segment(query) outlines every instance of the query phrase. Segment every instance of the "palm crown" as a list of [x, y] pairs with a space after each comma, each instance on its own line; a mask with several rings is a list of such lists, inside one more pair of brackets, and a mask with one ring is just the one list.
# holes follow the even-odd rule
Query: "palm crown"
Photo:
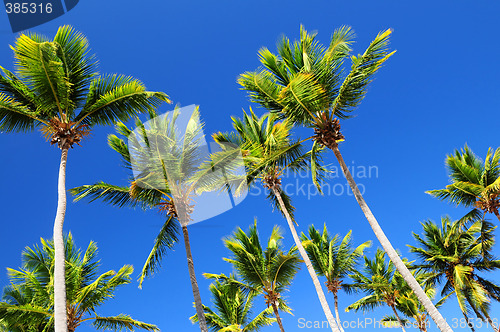
[[491, 271], [500, 267], [500, 261], [494, 258], [490, 252], [494, 243], [493, 226], [487, 222], [479, 220], [466, 227], [460, 220], [452, 222], [448, 217], [442, 217], [440, 227], [432, 221], [423, 222], [423, 236], [413, 234], [419, 245], [419, 247], [409, 246], [412, 251], [422, 260], [419, 266], [432, 274], [428, 281], [435, 283], [441, 282], [444, 278], [444, 285], [441, 294], [445, 300], [452, 294], [456, 295], [461, 311], [466, 315], [471, 309], [480, 318], [489, 319], [488, 312], [490, 299], [500, 300], [500, 287], [479, 275], [479, 272]]
[[337, 234], [333, 237], [329, 234], [325, 223], [322, 234], [312, 224], [309, 228], [309, 237], [302, 233], [301, 238], [304, 246], [313, 264], [315, 270], [318, 275], [326, 277], [327, 281], [327, 288], [332, 292], [336, 293], [340, 288], [342, 283], [342, 279], [354, 272], [359, 260], [363, 255], [364, 250], [372, 244], [370, 240], [354, 248], [352, 243], [351, 230], [341, 240]]
[[[97, 259], [98, 249], [95, 243], [91, 242], [83, 254], [75, 246], [71, 234], [66, 239], [65, 245], [66, 255], [66, 279], [68, 310], [67, 315], [68, 331], [72, 332], [86, 321], [91, 322], [94, 328], [104, 330], [120, 330], [124, 328], [133, 331], [135, 327], [151, 331], [159, 330], [156, 326], [135, 320], [128, 316], [123, 314], [111, 317], [100, 316], [96, 312], [100, 306], [108, 300], [113, 298], [116, 288], [129, 283], [133, 272], [132, 266], [125, 265], [117, 272], [111, 270], [99, 275], [98, 270], [101, 262]], [[23, 264], [20, 270], [8, 269], [11, 285], [4, 289], [3, 298], [4, 302], [0, 302], [0, 320], [4, 320], [7, 327], [13, 332], [30, 331], [44, 332], [53, 330], [53, 304], [54, 298], [52, 282], [53, 278], [54, 250], [52, 241], [42, 240], [42, 245], [26, 249], [23, 253]]]
[[345, 118], [357, 107], [364, 97], [368, 85], [379, 68], [393, 53], [388, 53], [387, 48], [391, 30], [387, 30], [379, 34], [371, 43], [363, 54], [351, 57], [352, 62], [350, 72], [343, 77], [343, 64], [350, 55], [354, 34], [350, 27], [342, 27], [334, 32], [330, 40], [330, 44], [326, 47], [317, 42], [315, 33], [309, 34], [302, 25], [300, 31], [300, 40], [292, 43], [284, 36], [277, 46], [277, 54], [273, 54], [266, 48], [262, 48], [259, 52], [260, 60], [264, 68], [256, 72], [246, 72], [240, 76], [239, 82], [243, 89], [249, 92], [251, 100], [258, 103], [268, 110], [281, 113], [295, 123], [316, 128], [320, 131], [318, 141], [328, 146], [328, 137], [338, 140], [342, 137], [332, 137], [339, 130], [332, 131], [338, 122], [334, 122], [334, 117]]
[[71, 147], [74, 143], [78, 143], [87, 132], [89, 127], [98, 124], [111, 124], [118, 120], [126, 120], [139, 113], [155, 108], [163, 101], [168, 101], [167, 95], [160, 92], [148, 92], [140, 81], [133, 78], [120, 75], [98, 75], [94, 56], [90, 54], [88, 43], [85, 37], [68, 26], [62, 26], [57, 32], [53, 40], [37, 34], [21, 35], [12, 48], [16, 59], [14, 72], [1, 68], [3, 73], [0, 77], [0, 130], [5, 132], [18, 131], [28, 131], [39, 128], [51, 138], [51, 143], [64, 147]]
[[[310, 151], [306, 152], [302, 141], [292, 139], [292, 121], [286, 120], [279, 122], [277, 114], [267, 113], [259, 118], [251, 109], [249, 113], [245, 112], [242, 119], [232, 117], [234, 132], [227, 133], [217, 133], [213, 135], [214, 140], [222, 146], [236, 147], [241, 150], [246, 170], [246, 176], [233, 177], [229, 176], [229, 183], [233, 182], [237, 194], [242, 184], [251, 185], [260, 180], [264, 186], [270, 189], [275, 186], [279, 188], [281, 184], [281, 179], [287, 170], [294, 171], [310, 167], [316, 183], [323, 179], [325, 171], [321, 163], [321, 148], [316, 146]], [[289, 213], [293, 216], [294, 208], [291, 203], [291, 198], [283, 191], [279, 191]], [[280, 207], [274, 193], [269, 192], [268, 197], [276, 207]], [[217, 154], [214, 154], [214, 160], [218, 159]]]
[[442, 200], [448, 200], [458, 205], [463, 205], [467, 207], [473, 207], [478, 210], [495, 214], [500, 222], [500, 147], [494, 151], [489, 148], [484, 162], [479, 159], [467, 145], [461, 150], [456, 150], [454, 154], [447, 156], [446, 163], [449, 173], [451, 183], [444, 189], [434, 190], [428, 191], [428, 193]]
[[300, 262], [295, 247], [286, 252], [281, 249], [282, 245], [282, 237], [280, 229], [276, 226], [274, 227], [271, 235], [268, 240], [266, 248], [264, 250], [261, 244], [255, 223], [248, 231], [247, 233], [239, 228], [234, 232], [233, 236], [225, 240], [225, 246], [232, 252], [232, 257], [224, 259], [233, 265], [241, 278], [246, 284], [255, 289], [259, 289], [265, 294], [266, 304], [276, 306], [285, 311], [289, 311], [282, 297], [282, 293], [284, 293], [292, 281], [299, 268]]
[[[248, 332], [257, 331], [264, 326], [270, 325], [277, 320], [272, 317], [272, 308], [269, 307], [262, 311], [252, 319], [251, 316], [255, 297], [259, 295], [260, 292], [254, 289], [244, 290], [234, 276], [229, 276], [229, 278], [222, 280], [216, 280], [210, 287], [210, 291], [212, 295], [213, 311], [209, 306], [204, 306], [205, 314], [208, 326], [214, 331], [241, 332]], [[197, 315], [190, 318], [195, 322], [199, 321]]]

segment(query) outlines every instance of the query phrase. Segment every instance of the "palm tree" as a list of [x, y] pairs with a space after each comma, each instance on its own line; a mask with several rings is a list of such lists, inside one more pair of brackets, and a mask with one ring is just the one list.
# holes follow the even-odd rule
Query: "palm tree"
[[[412, 290], [411, 290], [405, 282], [400, 289], [396, 301], [396, 309], [402, 313], [407, 317], [415, 319], [415, 325], [423, 332], [427, 332], [427, 326], [429, 325], [427, 313]], [[434, 299], [436, 292], [436, 286], [428, 281], [429, 277], [432, 277], [430, 273], [425, 272], [420, 269], [411, 269], [411, 265], [409, 270], [412, 270], [417, 281], [423, 286], [426, 293], [429, 298]], [[395, 323], [399, 324], [396, 317], [390, 316], [386, 316], [382, 321], [391, 324]], [[445, 301], [442, 300], [435, 304], [437, 308]]]
[[495, 214], [500, 222], [500, 147], [494, 151], [490, 148], [487, 153], [484, 163], [479, 159], [467, 145], [461, 150], [455, 150], [454, 155], [448, 155], [446, 159], [446, 165], [449, 171], [449, 176], [451, 183], [446, 189], [432, 190], [426, 192], [442, 200], [446, 199], [457, 205], [462, 205], [466, 207], [473, 207], [477, 210], [483, 212], [483, 217], [486, 212]]
[[49, 138], [51, 144], [56, 144], [61, 151], [58, 184], [58, 206], [54, 224], [55, 262], [54, 284], [55, 292], [55, 332], [66, 331], [66, 304], [65, 296], [63, 224], [66, 210], [66, 196], [65, 181], [68, 150], [75, 144], [79, 144], [95, 125], [108, 125], [118, 120], [126, 120], [136, 114], [155, 108], [163, 101], [168, 101], [167, 95], [160, 92], [148, 92], [140, 81], [133, 78], [120, 75], [98, 75], [95, 57], [90, 52], [86, 38], [68, 25], [59, 28], [53, 40], [37, 34], [20, 34], [13, 47], [15, 62], [15, 73], [3, 68], [0, 77], [0, 132], [29, 132], [38, 128]]
[[[232, 264], [243, 281], [245, 286], [241, 287], [240, 282], [236, 285], [249, 291], [257, 290], [264, 295], [268, 307], [271, 306], [281, 331], [284, 332], [279, 310], [291, 313], [291, 311], [282, 297], [283, 292], [285, 292], [299, 269], [301, 262], [296, 252], [296, 248], [291, 249], [285, 253], [282, 249], [282, 236], [279, 227], [275, 226], [267, 243], [267, 247], [263, 250], [259, 237], [256, 220], [254, 224], [246, 234], [240, 227], [235, 231], [232, 236], [224, 240], [224, 244], [232, 252], [232, 257], [223, 259]], [[224, 275], [219, 276], [213, 275], [211, 277], [217, 279], [223, 279], [227, 283], [235, 283], [227, 280]]]
[[335, 310], [337, 325], [339, 329], [343, 330], [338, 311], [338, 291], [341, 289], [343, 281], [349, 274], [354, 273], [359, 260], [363, 255], [363, 251], [371, 245], [371, 241], [368, 241], [354, 248], [352, 242], [351, 231], [349, 231], [339, 244], [339, 240], [338, 234], [331, 238], [325, 223], [322, 235], [312, 224], [309, 228], [309, 239], [305, 234], [301, 234], [302, 243], [308, 255], [317, 274], [327, 278], [326, 285], [328, 290], [333, 294], [335, 302]]
[[189, 273], [195, 303], [201, 331], [208, 332], [192, 256], [188, 228], [194, 208], [194, 197], [200, 186], [189, 181], [198, 173], [202, 157], [199, 154], [203, 125], [200, 121], [198, 107], [191, 113], [186, 128], [181, 128], [178, 122], [180, 111], [177, 107], [171, 116], [160, 116], [154, 111], [149, 112], [149, 120], [146, 124], [137, 118], [135, 125], [138, 129], [134, 132], [121, 122], [116, 125], [116, 130], [122, 137], [111, 135], [107, 139], [111, 148], [120, 154], [125, 166], [131, 172], [129, 186], [117, 186], [101, 182], [91, 185], [84, 185], [70, 190], [76, 201], [87, 198], [93, 201], [99, 199], [119, 207], [128, 206], [135, 207], [152, 208], [166, 214], [167, 218], [155, 240], [154, 245], [143, 267], [139, 281], [141, 286], [144, 280], [159, 269], [163, 257], [177, 241], [178, 227], [177, 221], [181, 225], [186, 253]]
[[[291, 44], [289, 39], [285, 37], [278, 43], [278, 54], [274, 54], [264, 47], [259, 52], [260, 60], [264, 68], [257, 72], [246, 72], [239, 77], [239, 84], [249, 93], [250, 99], [272, 112], [276, 112], [297, 124], [314, 129], [314, 144], [326, 147], [333, 151], [356, 199], [375, 234], [389, 257], [403, 277], [414, 291], [442, 332], [449, 332], [451, 329], [400, 258], [378, 223], [359, 190], [339, 150], [339, 142], [346, 140], [340, 130], [340, 123], [337, 118], [344, 119], [360, 104], [374, 75], [382, 65], [394, 52], [388, 52], [389, 37], [392, 31], [388, 30], [379, 33], [362, 55], [350, 56], [354, 33], [349, 27], [342, 27], [334, 32], [328, 47], [321, 46], [315, 39], [316, 34], [309, 34], [301, 25], [300, 40]], [[344, 59], [351, 59], [352, 63], [348, 74], [342, 78]]]
[[493, 233], [494, 227], [486, 221], [478, 220], [467, 228], [460, 220], [452, 222], [449, 217], [442, 217], [441, 222], [441, 227], [431, 221], [422, 222], [424, 232], [422, 236], [413, 234], [420, 247], [409, 246], [411, 251], [417, 254], [421, 261], [419, 267], [433, 274], [429, 281], [436, 283], [444, 281], [444, 286], [440, 294], [446, 300], [450, 295], [455, 294], [460, 308], [466, 319], [471, 309], [478, 318], [486, 321], [494, 327], [488, 312], [490, 299], [500, 300], [500, 287], [494, 283], [478, 275], [479, 272], [492, 271], [500, 267], [500, 260], [495, 259], [490, 253], [495, 241]]
[[[228, 133], [218, 133], [213, 135], [214, 140], [224, 148], [227, 143], [231, 147], [235, 146], [241, 149], [247, 172], [238, 186], [238, 179], [232, 183], [236, 188], [234, 192], [238, 194], [242, 183], [246, 185], [253, 185], [259, 180], [265, 188], [270, 190], [267, 198], [281, 211], [287, 222], [295, 243], [313, 281], [320, 303], [333, 331], [338, 331], [334, 317], [329, 307], [321, 285], [311, 262], [295, 228], [295, 223], [293, 214], [294, 210], [290, 197], [281, 189], [281, 178], [285, 171], [289, 169], [293, 171], [309, 166], [313, 171], [313, 177], [322, 178], [324, 170], [320, 163], [320, 157], [321, 147], [316, 147], [307, 153], [303, 152], [302, 142], [293, 142], [291, 136], [292, 122], [287, 120], [277, 123], [277, 114], [266, 114], [259, 118], [250, 109], [250, 114], [244, 113], [243, 120], [233, 117], [233, 126], [236, 132]], [[227, 178], [231, 179], [230, 173]], [[226, 149], [231, 152], [231, 148]], [[216, 155], [213, 159], [217, 160]]]
[[[213, 310], [206, 306], [204, 308], [206, 318], [208, 326], [214, 331], [241, 332], [249, 332], [256, 331], [265, 326], [271, 325], [277, 320], [270, 317], [273, 313], [273, 308], [269, 307], [262, 311], [251, 320], [251, 316], [255, 297], [259, 295], [260, 291], [253, 289], [247, 291], [243, 290], [238, 280], [234, 276], [230, 276], [224, 281], [216, 280], [210, 287], [210, 291], [212, 295]], [[196, 314], [190, 319], [194, 322], [198, 322], [198, 318]]]
[[[81, 325], [86, 322], [92, 322], [92, 326], [98, 330], [110, 330], [119, 331], [125, 328], [132, 331], [136, 328], [152, 331], [160, 331], [155, 325], [144, 323], [122, 314], [115, 316], [104, 317], [97, 314], [96, 310], [108, 300], [113, 298], [115, 290], [119, 287], [130, 283], [133, 268], [129, 265], [125, 265], [117, 272], [111, 270], [99, 275], [100, 262], [97, 258], [98, 250], [96, 243], [91, 242], [83, 254], [80, 249], [75, 248], [75, 244], [70, 233], [65, 240], [67, 308], [67, 330], [73, 332]], [[54, 291], [51, 281], [54, 277], [55, 250], [53, 241], [41, 239], [41, 246], [36, 245], [32, 248], [27, 247], [23, 254], [23, 260], [21, 270], [8, 269], [11, 285], [4, 289], [3, 300], [0, 304], [0, 321], [4, 322], [7, 329], [12, 332], [33, 331], [47, 331], [54, 330]]]
[[373, 260], [365, 256], [364, 259], [364, 266], [363, 271], [358, 271], [350, 276], [354, 283], [345, 284], [345, 289], [349, 292], [354, 292], [361, 291], [367, 294], [367, 295], [347, 307], [346, 311], [354, 310], [356, 311], [361, 310], [365, 311], [370, 310], [385, 304], [391, 308], [397, 321], [399, 326], [405, 331], [404, 327], [405, 325], [398, 313], [397, 306], [400, 293], [407, 285], [403, 278], [395, 268], [393, 263], [390, 261], [386, 264], [385, 257], [385, 252], [378, 249]]

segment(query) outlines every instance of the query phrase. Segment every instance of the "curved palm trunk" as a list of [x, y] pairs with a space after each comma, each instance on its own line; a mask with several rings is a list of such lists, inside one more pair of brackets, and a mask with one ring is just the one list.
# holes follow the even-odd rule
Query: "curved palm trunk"
[[273, 310], [279, 326], [281, 331], [281, 332], [285, 332], [279, 313], [277, 305], [274, 303], [272, 303]]
[[404, 324], [398, 314], [396, 309], [394, 305], [391, 305], [391, 309], [392, 309], [396, 317], [401, 328], [404, 332], [406, 332], [405, 327], [404, 329]]
[[68, 148], [63, 148], [61, 151], [61, 156], [58, 183], [58, 203], [56, 216], [54, 224], [53, 234], [54, 242], [54, 326], [55, 332], [66, 332], [67, 330], [66, 294], [65, 275], [65, 252], [63, 234], [63, 226], [65, 217], [67, 200], [66, 195], [65, 183], [66, 177], [66, 166], [67, 162]]
[[338, 296], [336, 291], [333, 293], [334, 297], [334, 308], [336, 316], [336, 319], [337, 325], [341, 332], [344, 332], [342, 325], [340, 321], [338, 307]]
[[337, 144], [329, 147], [334, 153], [340, 165], [352, 191], [356, 199], [371, 227], [375, 235], [381, 244], [383, 248], [396, 268], [413, 291], [441, 332], [449, 332], [453, 331], [423, 290], [419, 284], [405, 265], [397, 253], [388, 239], [369, 208], [358, 188], [356, 183], [347, 167], [339, 150]]
[[292, 219], [289, 214], [283, 201], [280, 193], [277, 188], [273, 187], [272, 190], [277, 199], [282, 210], [285, 216], [293, 237], [293, 238], [302, 258], [306, 265], [308, 271], [312, 279], [320, 302], [326, 317], [332, 330], [336, 332], [340, 332], [334, 317], [330, 309], [324, 293], [318, 278], [315, 272], [311, 262], [299, 238], [293, 223]]
[[189, 273], [195, 302], [195, 306], [199, 322], [200, 330], [203, 332], [208, 332], [208, 330], [203, 308], [201, 298], [197, 281], [194, 268], [194, 264], [190, 246], [189, 234], [186, 225], [182, 225], [182, 229], [184, 238], [185, 248], [187, 257]]

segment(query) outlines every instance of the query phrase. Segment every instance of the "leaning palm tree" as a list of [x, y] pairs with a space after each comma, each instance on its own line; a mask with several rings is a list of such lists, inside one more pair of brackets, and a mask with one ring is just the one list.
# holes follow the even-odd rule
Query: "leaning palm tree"
[[[277, 320], [272, 318], [273, 308], [269, 307], [262, 311], [252, 319], [251, 316], [255, 298], [260, 292], [255, 289], [246, 290], [240, 287], [240, 282], [234, 276], [230, 276], [224, 280], [217, 280], [209, 287], [212, 294], [213, 311], [209, 306], [204, 306], [205, 314], [208, 326], [213, 331], [242, 332], [252, 332], [259, 331], [262, 327], [271, 325]], [[198, 322], [198, 316], [195, 315], [190, 318], [193, 322]]]
[[[287, 222], [295, 243], [311, 277], [324, 312], [333, 331], [338, 331], [335, 319], [330, 309], [317, 275], [295, 228], [294, 209], [290, 198], [282, 188], [281, 183], [282, 177], [286, 170], [294, 171], [306, 167], [310, 167], [315, 178], [322, 178], [324, 170], [320, 164], [320, 153], [321, 148], [317, 147], [310, 151], [303, 153], [302, 141], [293, 142], [291, 136], [292, 122], [287, 120], [277, 123], [277, 114], [268, 114], [258, 117], [250, 109], [250, 114], [244, 113], [243, 119], [232, 118], [235, 131], [231, 133], [218, 133], [213, 135], [214, 140], [221, 145], [223, 149], [229, 144], [227, 151], [231, 152], [231, 146], [241, 149], [247, 172], [238, 186], [238, 176], [232, 184], [236, 187], [235, 193], [240, 192], [241, 182], [245, 185], [254, 185], [259, 181], [269, 192], [268, 199], [281, 211]], [[220, 158], [213, 156], [215, 160], [222, 159], [226, 156], [223, 154]], [[232, 177], [228, 173], [229, 182], [230, 184]]]
[[143, 267], [139, 281], [141, 287], [144, 280], [159, 269], [163, 256], [177, 243], [178, 223], [182, 230], [187, 259], [189, 274], [198, 317], [202, 317], [199, 323], [201, 331], [208, 332], [206, 323], [191, 250], [188, 228], [195, 207], [193, 199], [196, 190], [200, 189], [196, 184], [189, 181], [199, 170], [198, 166], [203, 158], [199, 153], [202, 137], [202, 125], [198, 108], [191, 113], [185, 129], [178, 122], [181, 111], [177, 107], [173, 113], [160, 116], [154, 111], [149, 111], [149, 121], [143, 123], [140, 119], [136, 119], [135, 125], [137, 129], [133, 131], [121, 122], [116, 125], [116, 130], [122, 136], [110, 135], [107, 140], [111, 148], [120, 154], [122, 161], [130, 173], [129, 186], [118, 186], [101, 182], [91, 185], [84, 185], [70, 190], [77, 201], [86, 198], [93, 201], [98, 199], [118, 207], [129, 206], [155, 209], [166, 214], [166, 220], [155, 240], [153, 247]]
[[[407, 268], [388, 239], [369, 208], [347, 166], [339, 149], [339, 143], [345, 139], [340, 130], [340, 123], [337, 118], [344, 119], [360, 104], [374, 75], [382, 65], [394, 52], [388, 52], [389, 37], [392, 31], [388, 30], [381, 32], [370, 44], [364, 53], [357, 56], [350, 56], [354, 33], [349, 27], [342, 27], [334, 32], [328, 47], [321, 46], [315, 39], [316, 35], [308, 32], [301, 26], [300, 40], [292, 43], [285, 36], [278, 44], [278, 54], [274, 54], [264, 47], [259, 52], [260, 60], [264, 68], [256, 72], [247, 72], [241, 75], [238, 81], [244, 90], [248, 91], [250, 99], [272, 112], [276, 112], [297, 124], [314, 129], [314, 144], [326, 147], [333, 151], [355, 197], [377, 238], [398, 270], [414, 291], [441, 331], [451, 331], [451, 329]], [[343, 78], [343, 64], [346, 59], [352, 59], [350, 70]]]
[[[445, 299], [454, 294], [457, 298], [460, 309], [467, 321], [470, 309], [480, 319], [488, 322], [492, 327], [494, 326], [489, 314], [490, 300], [500, 301], [500, 286], [480, 276], [479, 272], [493, 271], [500, 268], [500, 261], [492, 256], [491, 251], [495, 241], [493, 233], [494, 227], [489, 223], [483, 220], [477, 220], [467, 228], [460, 220], [452, 222], [449, 217], [442, 217], [440, 227], [432, 221], [423, 222], [423, 236], [413, 234], [419, 246], [409, 246], [411, 251], [417, 254], [421, 261], [419, 267], [433, 275], [429, 280], [435, 283], [445, 281], [441, 294]], [[469, 325], [472, 330], [473, 326]]]
[[397, 270], [395, 270], [394, 264], [390, 261], [387, 263], [385, 259], [385, 252], [378, 248], [373, 260], [365, 256], [364, 261], [364, 266], [362, 271], [358, 271], [350, 276], [353, 282], [345, 285], [345, 289], [349, 292], [365, 292], [367, 295], [347, 307], [346, 311], [354, 310], [356, 311], [361, 310], [364, 312], [383, 305], [389, 306], [392, 310], [399, 326], [405, 331], [405, 325], [398, 312], [397, 308], [398, 298], [401, 292], [407, 285]]
[[308, 255], [317, 274], [327, 278], [326, 285], [328, 290], [333, 294], [334, 298], [336, 319], [339, 329], [343, 330], [339, 315], [338, 306], [338, 292], [342, 287], [343, 279], [347, 277], [349, 274], [354, 273], [359, 260], [363, 255], [364, 250], [372, 244], [370, 240], [354, 248], [352, 242], [351, 231], [349, 231], [341, 241], [337, 234], [333, 237], [329, 234], [325, 223], [322, 234], [312, 224], [309, 228], [309, 237], [302, 233], [301, 236], [302, 243]]
[[224, 282], [234, 284], [240, 288], [250, 291], [257, 290], [264, 295], [267, 306], [271, 306], [281, 331], [284, 332], [284, 330], [279, 312], [281, 310], [290, 313], [291, 311], [282, 297], [282, 293], [286, 291], [299, 269], [301, 262], [296, 252], [296, 248], [292, 248], [287, 252], [282, 251], [282, 236], [279, 227], [275, 226], [268, 241], [265, 249], [262, 247], [257, 229], [257, 222], [245, 233], [240, 227], [235, 231], [232, 236], [224, 240], [224, 244], [232, 252], [232, 257], [224, 259], [233, 265], [244, 284], [231, 282], [228, 278], [223, 275], [217, 276], [212, 275], [211, 277], [217, 279], [223, 279]]
[[63, 224], [66, 210], [66, 195], [65, 182], [68, 151], [75, 144], [79, 144], [95, 125], [108, 125], [118, 120], [126, 120], [136, 114], [155, 108], [163, 101], [169, 101], [164, 93], [147, 91], [142, 83], [134, 78], [120, 75], [98, 75], [95, 57], [90, 52], [86, 38], [68, 25], [59, 28], [53, 40], [37, 34], [20, 34], [13, 47], [15, 60], [14, 73], [1, 67], [0, 84], [0, 132], [29, 132], [39, 128], [49, 138], [51, 144], [56, 144], [61, 151], [58, 184], [58, 206], [54, 224], [55, 262], [54, 286], [55, 290], [55, 332], [66, 331], [66, 314], [65, 297]]
[[467, 145], [461, 150], [455, 150], [454, 154], [447, 156], [446, 163], [449, 173], [451, 184], [444, 189], [427, 191], [429, 194], [442, 200], [448, 200], [457, 205], [462, 205], [466, 207], [474, 207], [475, 210], [485, 213], [494, 213], [500, 222], [500, 147], [494, 151], [489, 148], [484, 162], [479, 159]]
[[[125, 328], [130, 331], [138, 328], [148, 331], [160, 331], [155, 325], [144, 323], [133, 319], [129, 316], [122, 314], [115, 316], [101, 316], [96, 313], [99, 307], [108, 300], [112, 299], [117, 288], [130, 283], [133, 270], [132, 266], [126, 264], [117, 272], [111, 270], [99, 275], [98, 270], [101, 262], [97, 259], [98, 249], [95, 242], [91, 242], [83, 254], [80, 250], [75, 247], [71, 233], [65, 240], [67, 300], [67, 330], [73, 332], [88, 321], [96, 330], [108, 330], [119, 331]], [[23, 254], [23, 262], [20, 270], [8, 269], [11, 285], [4, 289], [3, 300], [0, 304], [0, 319], [10, 332], [35, 331], [54, 331], [54, 291], [51, 282], [54, 276], [54, 269], [55, 251], [53, 242], [42, 239], [41, 246], [36, 245], [32, 248], [27, 247]]]

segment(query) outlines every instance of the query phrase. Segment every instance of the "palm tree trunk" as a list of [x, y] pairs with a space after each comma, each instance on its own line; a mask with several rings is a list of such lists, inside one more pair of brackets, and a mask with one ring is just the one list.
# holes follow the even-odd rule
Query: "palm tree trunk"
[[195, 272], [193, 259], [191, 251], [188, 231], [186, 225], [182, 225], [182, 229], [184, 238], [185, 248], [187, 257], [189, 273], [192, 287], [193, 294], [195, 302], [195, 306], [199, 322], [200, 330], [203, 332], [208, 332], [208, 330], [203, 308], [200, 294]]
[[404, 327], [404, 324], [398, 314], [396, 309], [394, 305], [391, 305], [391, 309], [392, 309], [397, 319], [400, 326], [403, 331], [403, 332], [407, 332], [406, 331]]
[[403, 262], [388, 239], [369, 208], [358, 188], [356, 183], [347, 167], [339, 150], [337, 143], [329, 147], [334, 153], [340, 165], [354, 195], [357, 201], [370, 225], [375, 235], [392, 262], [413, 291], [419, 300], [438, 327], [441, 332], [449, 332], [453, 331], [434, 305], [427, 296], [424, 291]]
[[285, 332], [279, 313], [277, 305], [274, 303], [272, 303], [273, 310], [279, 326], [281, 331], [281, 332]]
[[54, 246], [54, 328], [55, 332], [67, 332], [67, 316], [65, 274], [65, 252], [63, 234], [63, 226], [65, 217], [67, 200], [66, 195], [65, 183], [66, 177], [66, 166], [67, 162], [68, 148], [66, 147], [61, 149], [61, 156], [58, 183], [58, 203], [55, 221], [53, 230]]
[[282, 199], [279, 189], [273, 186], [272, 190], [274, 194], [278, 201], [282, 211], [287, 221], [292, 234], [293, 238], [303, 260], [312, 279], [320, 302], [326, 317], [329, 323], [332, 330], [336, 332], [340, 332], [334, 317], [330, 309], [321, 285], [310, 260], [299, 238], [293, 223], [291, 216], [290, 216]]
[[334, 306], [335, 310], [336, 318], [337, 325], [341, 332], [344, 332], [342, 325], [340, 321], [338, 307], [338, 296], [337, 291], [335, 291], [333, 292], [334, 298]]

